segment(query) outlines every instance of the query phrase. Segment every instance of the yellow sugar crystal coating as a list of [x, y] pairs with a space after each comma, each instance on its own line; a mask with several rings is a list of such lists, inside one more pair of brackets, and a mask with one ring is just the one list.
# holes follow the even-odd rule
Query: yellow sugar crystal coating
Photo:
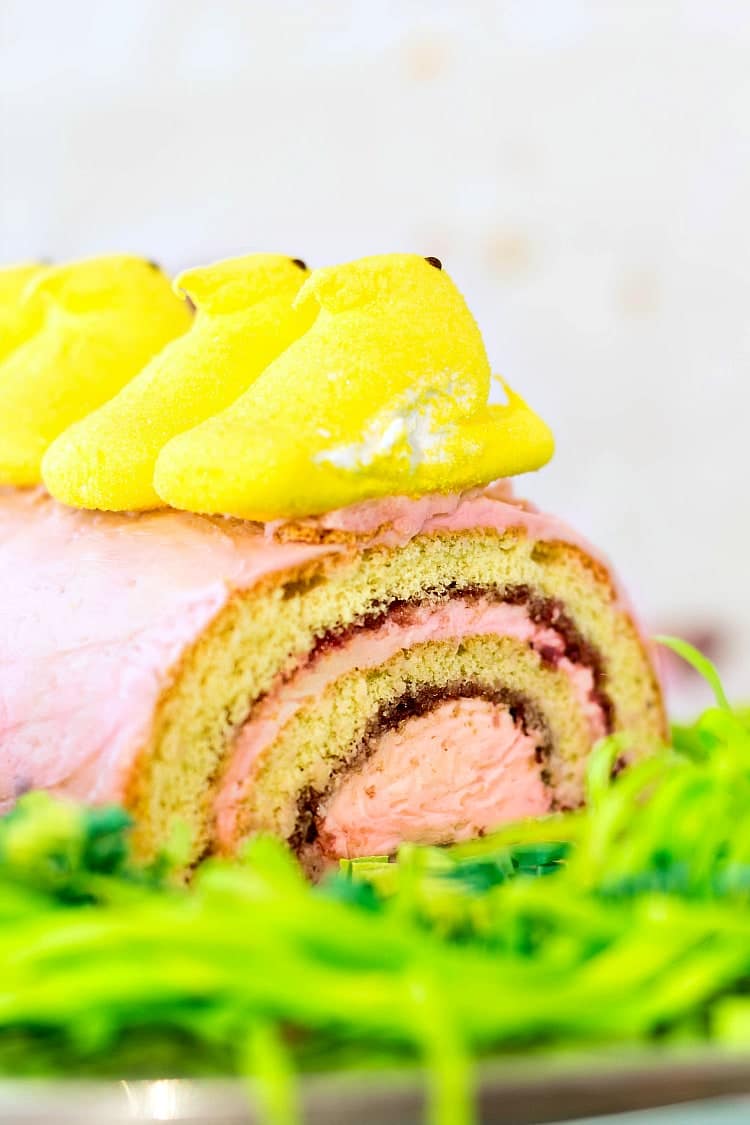
[[112, 510], [146, 509], [163, 504], [153, 487], [154, 464], [161, 450], [169, 440], [228, 407], [279, 354], [311, 326], [315, 310], [310, 304], [294, 309], [293, 301], [309, 272], [302, 264], [280, 254], [255, 254], [183, 273], [175, 282], [176, 291], [188, 294], [198, 310], [191, 329], [163, 349], [109, 401], [62, 433], [47, 451], [43, 463], [44, 484], [57, 499], [74, 506]]
[[33, 331], [35, 320], [29, 301], [24, 300], [24, 294], [31, 281], [41, 275], [47, 267], [37, 263], [24, 263], [17, 265], [0, 268], [0, 362]]
[[137, 257], [118, 255], [87, 260], [44, 269], [24, 290], [23, 298], [35, 328], [0, 362], [0, 483], [28, 485], [40, 483], [41, 458], [51, 442], [68, 426], [115, 395], [167, 342], [186, 330], [192, 318], [186, 303], [174, 296], [169, 279], [156, 266]]
[[229, 408], [169, 441], [157, 459], [154, 482], [157, 493], [175, 508], [264, 519], [316, 514], [366, 499], [390, 495], [456, 491], [542, 466], [554, 451], [551, 431], [510, 388], [506, 405], [488, 405], [491, 374], [480, 332], [462, 296], [444, 271], [417, 255], [391, 254], [314, 271], [297, 296], [297, 306], [317, 313], [311, 329], [276, 358]]

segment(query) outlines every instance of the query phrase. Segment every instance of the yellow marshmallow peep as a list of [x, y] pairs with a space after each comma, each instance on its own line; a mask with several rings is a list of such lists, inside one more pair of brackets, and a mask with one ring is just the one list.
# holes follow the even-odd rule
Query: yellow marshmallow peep
[[36, 328], [0, 362], [0, 483], [31, 485], [39, 483], [41, 459], [50, 442], [70, 424], [114, 395], [161, 347], [188, 327], [191, 317], [185, 303], [177, 299], [166, 276], [155, 265], [136, 257], [118, 255], [91, 259], [49, 268], [32, 280], [23, 295]]
[[64, 432], [47, 451], [43, 463], [44, 482], [53, 496], [72, 506], [118, 510], [148, 509], [163, 504], [153, 487], [154, 466], [161, 448], [172, 438], [230, 405], [272, 360], [312, 324], [313, 308], [293, 308], [293, 300], [308, 274], [303, 262], [277, 254], [254, 254], [186, 272], [176, 279], [175, 290], [188, 294], [198, 309], [190, 331], [172, 342], [120, 391], [116, 396]]
[[488, 406], [491, 374], [480, 332], [460, 293], [436, 260], [397, 253], [314, 271], [297, 297], [301, 308], [312, 304], [320, 311], [311, 329], [272, 363], [231, 408], [169, 442], [158, 458], [155, 476], [156, 491], [173, 507], [263, 520], [316, 514], [367, 499], [393, 494], [418, 495], [434, 491], [452, 492], [539, 467], [552, 455], [553, 441], [547, 426], [511, 391], [506, 405]]
[[40, 263], [24, 263], [0, 268], [0, 362], [34, 330], [35, 321], [29, 302], [24, 299], [24, 294], [31, 281], [41, 275], [47, 267]]

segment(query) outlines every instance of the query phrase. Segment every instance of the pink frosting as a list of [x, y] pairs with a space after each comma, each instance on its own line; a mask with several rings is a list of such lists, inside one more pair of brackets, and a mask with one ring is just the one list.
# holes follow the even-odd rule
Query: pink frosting
[[[366, 501], [322, 515], [291, 523], [279, 521], [265, 525], [267, 536], [274, 536], [281, 528], [292, 529], [296, 526], [355, 535], [360, 546], [379, 545], [391, 547], [403, 546], [416, 535], [486, 528], [502, 533], [512, 528], [522, 528], [532, 540], [560, 541], [574, 545], [610, 571], [610, 564], [606, 557], [566, 523], [554, 516], [541, 512], [531, 502], [515, 497], [511, 480], [501, 480], [487, 487], [454, 494], [434, 494], [414, 499], [402, 495]], [[629, 597], [615, 574], [611, 573], [618, 606], [632, 618], [637, 629], [640, 625]]]
[[[414, 499], [404, 496], [365, 501], [324, 515], [297, 522], [306, 527], [354, 534], [364, 542], [394, 547], [404, 545], [417, 534], [444, 531], [459, 531], [484, 526], [501, 532], [513, 527], [524, 527], [532, 538], [562, 540], [579, 546], [594, 557], [600, 557], [586, 541], [561, 520], [538, 511], [532, 504], [514, 497], [511, 481], [501, 481], [485, 489], [477, 489], [461, 494], [434, 494]], [[291, 526], [282, 521], [266, 524], [267, 535], [274, 535], [280, 528]]]
[[563, 654], [564, 642], [555, 629], [534, 624], [522, 605], [510, 605], [483, 598], [469, 601], [456, 599], [434, 606], [417, 607], [410, 612], [408, 620], [387, 620], [377, 628], [355, 632], [344, 643], [324, 653], [267, 696], [238, 735], [230, 764], [216, 798], [216, 823], [219, 846], [230, 851], [237, 836], [240, 810], [252, 787], [261, 756], [300, 707], [313, 701], [334, 681], [353, 670], [377, 667], [404, 649], [429, 641], [452, 639], [458, 643], [463, 638], [482, 634], [512, 637], [537, 649], [557, 655], [560, 668], [569, 679], [573, 690], [589, 722], [593, 741], [607, 732], [600, 706], [592, 698], [594, 683], [591, 668], [571, 663]]
[[[250, 588], [268, 574], [286, 570], [342, 548], [280, 541], [259, 525], [170, 511], [129, 515], [68, 510], [39, 491], [0, 490], [0, 811], [8, 808], [19, 793], [30, 787], [51, 788], [84, 800], [97, 802], [121, 798], [140, 749], [148, 739], [155, 707], [184, 654], [223, 608], [235, 590]], [[509, 500], [505, 486], [497, 494], [473, 493], [463, 497], [429, 497], [415, 501], [398, 498], [321, 517], [321, 525], [364, 532], [366, 542], [402, 543], [413, 534], [484, 526], [501, 531], [521, 525], [535, 538], [579, 539], [557, 521]]]
[[154, 709], [177, 661], [227, 603], [233, 589], [251, 586], [266, 574], [298, 565], [332, 548], [268, 542], [254, 526], [164, 510], [136, 516], [83, 512], [62, 507], [41, 492], [5, 491], [0, 497], [0, 812], [28, 787], [50, 788], [90, 802], [120, 799], [135, 757], [147, 739]]
[[357, 772], [347, 776], [325, 806], [318, 831], [321, 850], [329, 858], [392, 854], [403, 841], [432, 844], [473, 838], [507, 821], [544, 814], [550, 810], [550, 794], [543, 783], [535, 754], [538, 739], [519, 728], [505, 708], [478, 698], [447, 701], [428, 714], [408, 720], [399, 727], [384, 733], [373, 756]]

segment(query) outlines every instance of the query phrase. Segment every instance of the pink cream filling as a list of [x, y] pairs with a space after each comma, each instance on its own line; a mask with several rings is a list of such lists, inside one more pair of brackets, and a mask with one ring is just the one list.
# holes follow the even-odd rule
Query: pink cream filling
[[360, 769], [346, 777], [320, 811], [318, 845], [323, 854], [332, 859], [393, 853], [403, 841], [437, 844], [473, 838], [506, 821], [548, 813], [551, 797], [542, 780], [535, 753], [538, 739], [522, 730], [505, 707], [477, 697], [446, 701], [427, 714], [407, 720], [397, 728], [384, 732], [374, 753]]
[[[238, 836], [241, 807], [249, 795], [264, 754], [299, 708], [317, 698], [338, 678], [356, 669], [369, 669], [377, 667], [404, 649], [430, 641], [460, 640], [475, 635], [495, 635], [511, 637], [557, 657], [558, 667], [568, 678], [574, 693], [589, 722], [593, 741], [606, 732], [605, 720], [600, 707], [591, 696], [595, 685], [590, 667], [575, 664], [565, 657], [563, 638], [552, 628], [534, 624], [523, 605], [509, 605], [484, 598], [468, 600], [457, 598], [444, 603], [414, 607], [405, 624], [403, 618], [387, 620], [380, 626], [355, 632], [344, 642], [320, 655], [310, 664], [301, 666], [286, 683], [280, 684], [258, 705], [237, 736], [231, 760], [217, 795], [215, 807], [217, 836], [220, 849], [230, 851]], [[430, 769], [422, 780], [429, 793]], [[463, 751], [464, 739], [457, 741]]]

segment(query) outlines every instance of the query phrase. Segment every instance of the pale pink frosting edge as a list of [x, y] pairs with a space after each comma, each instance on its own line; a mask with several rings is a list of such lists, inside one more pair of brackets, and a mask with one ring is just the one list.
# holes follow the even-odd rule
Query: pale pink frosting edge
[[309, 531], [335, 532], [353, 536], [361, 548], [370, 546], [403, 547], [417, 535], [485, 529], [502, 534], [513, 529], [523, 530], [533, 540], [560, 541], [574, 546], [600, 565], [609, 575], [618, 608], [630, 617], [644, 644], [648, 642], [629, 595], [606, 555], [562, 519], [541, 511], [529, 501], [516, 497], [512, 480], [502, 479], [488, 486], [451, 494], [436, 494], [415, 498], [404, 495], [365, 501], [319, 516], [297, 521], [275, 521], [265, 525], [265, 536], [275, 538], [283, 530], [285, 539], [297, 526]]

